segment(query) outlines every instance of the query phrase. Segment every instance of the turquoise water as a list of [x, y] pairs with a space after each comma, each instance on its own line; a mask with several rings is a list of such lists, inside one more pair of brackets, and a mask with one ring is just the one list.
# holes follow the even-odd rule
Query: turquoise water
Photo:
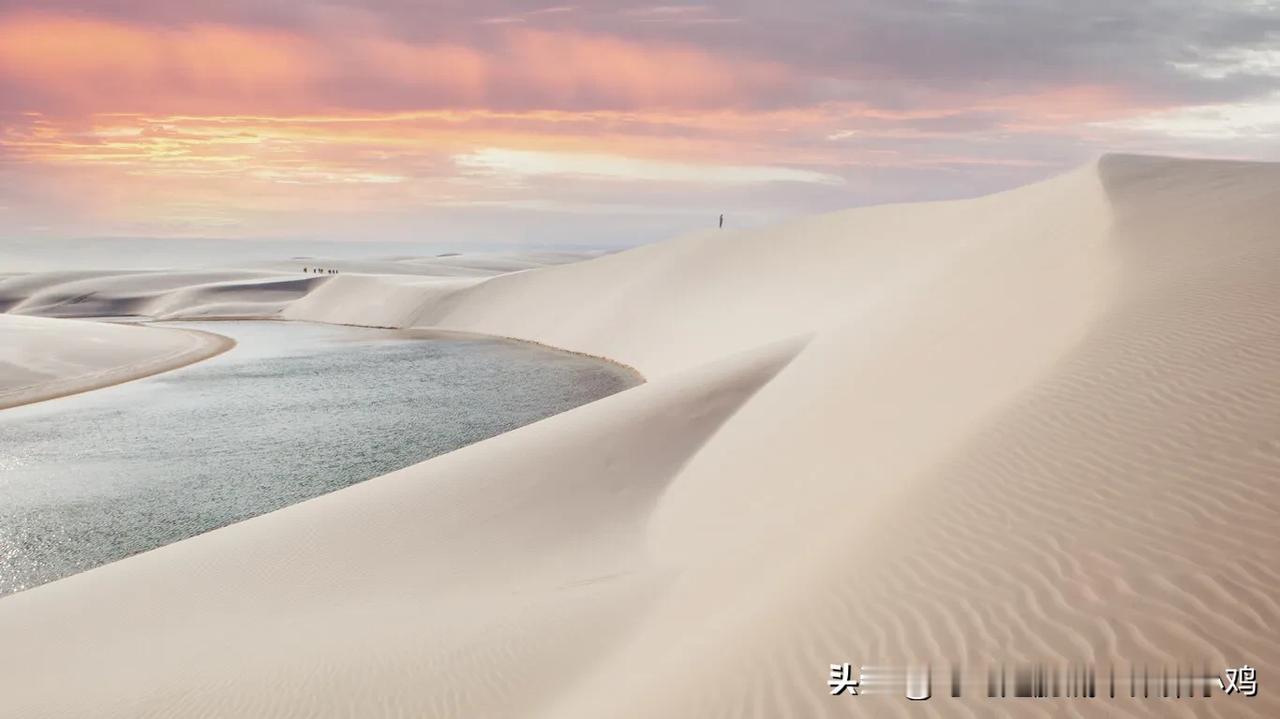
[[618, 365], [531, 345], [487, 338], [415, 337], [391, 331], [281, 322], [168, 323], [235, 337], [238, 347], [213, 359], [136, 382], [0, 412], [0, 595], [22, 590], [314, 497], [415, 463], [625, 389], [640, 380]]

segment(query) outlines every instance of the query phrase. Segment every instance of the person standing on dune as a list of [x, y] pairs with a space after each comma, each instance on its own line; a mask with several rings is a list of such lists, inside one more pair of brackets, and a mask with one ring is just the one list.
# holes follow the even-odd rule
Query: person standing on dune
[[720, 213], [719, 220], [719, 228], [723, 229], [724, 219], [724, 215]]

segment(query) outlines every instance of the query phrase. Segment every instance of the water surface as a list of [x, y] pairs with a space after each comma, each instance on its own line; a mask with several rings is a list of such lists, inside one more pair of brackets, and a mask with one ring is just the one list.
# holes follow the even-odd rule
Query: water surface
[[618, 365], [531, 345], [487, 338], [423, 337], [389, 331], [287, 322], [166, 323], [235, 337], [239, 346], [213, 359], [146, 379], [42, 403], [0, 411], [0, 595], [21, 590], [351, 485], [612, 394], [637, 383], [638, 378]]

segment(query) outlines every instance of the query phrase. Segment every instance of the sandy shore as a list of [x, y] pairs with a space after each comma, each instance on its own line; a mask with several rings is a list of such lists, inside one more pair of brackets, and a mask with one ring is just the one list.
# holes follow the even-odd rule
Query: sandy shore
[[162, 329], [119, 324], [0, 314], [0, 334], [5, 340], [0, 346], [0, 409], [36, 402], [104, 387], [174, 369], [220, 354], [235, 345], [229, 338], [207, 332], [166, 328]]
[[[1045, 183], [975, 200], [859, 209], [755, 231], [707, 232], [596, 259], [484, 278], [343, 274], [292, 289], [286, 302], [243, 293], [237, 301], [289, 319], [478, 332], [526, 339], [624, 362], [649, 378], [645, 385], [363, 484], [0, 600], [0, 716], [838, 717], [843, 716], [1280, 716], [1280, 693], [1266, 690], [1266, 670], [1280, 665], [1280, 270], [1280, 165], [1112, 156]], [[919, 704], [895, 696], [829, 697], [829, 664], [960, 663], [981, 686], [987, 665], [1030, 661], [1159, 666], [1260, 667], [1260, 696], [1185, 700], [989, 700], [980, 689]], [[138, 292], [115, 280], [112, 301], [174, 317], [211, 307], [206, 286]], [[58, 314], [59, 281], [25, 278], [41, 288], [43, 312]]]

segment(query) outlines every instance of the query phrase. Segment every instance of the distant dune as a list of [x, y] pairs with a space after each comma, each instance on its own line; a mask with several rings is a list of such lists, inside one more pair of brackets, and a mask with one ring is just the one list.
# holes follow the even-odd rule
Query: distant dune
[[[453, 717], [1280, 716], [1280, 695], [1265, 686], [1280, 654], [1280, 165], [1111, 156], [1053, 180], [976, 200], [857, 209], [753, 231], [710, 231], [595, 259], [486, 277], [432, 277], [350, 272], [316, 278], [259, 270], [251, 276], [30, 276], [0, 279], [0, 298], [11, 311], [65, 316], [89, 302], [95, 311], [159, 317], [257, 316], [390, 327], [428, 327], [515, 337], [613, 359], [639, 369], [649, 382], [614, 396], [342, 491], [0, 600], [0, 717], [420, 716]], [[1259, 696], [1203, 699], [986, 699], [986, 666], [1029, 661], [1129, 666], [1222, 670], [1246, 662], [1261, 669]], [[977, 682], [964, 696], [911, 704], [899, 696], [829, 697], [829, 664], [933, 664], [938, 682], [955, 662]]]
[[342, 259], [310, 258], [271, 262], [253, 262], [244, 267], [201, 270], [95, 271], [79, 270], [40, 272], [0, 277], [0, 312], [55, 317], [131, 317], [155, 319], [253, 319], [277, 317], [288, 305], [336, 276], [328, 270], [351, 274], [391, 276], [407, 282], [452, 279], [474, 282], [497, 275], [586, 259], [599, 253], [531, 252], [362, 261]]

